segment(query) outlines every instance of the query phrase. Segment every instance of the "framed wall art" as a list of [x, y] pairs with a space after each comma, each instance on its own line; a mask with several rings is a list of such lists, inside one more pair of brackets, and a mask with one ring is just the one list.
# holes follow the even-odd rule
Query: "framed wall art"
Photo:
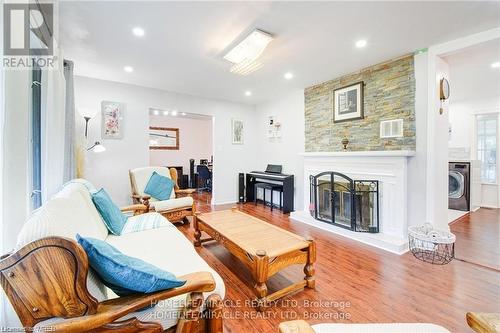
[[234, 119], [232, 119], [232, 127], [231, 125], [232, 131], [232, 144], [243, 144], [244, 142], [244, 124], [242, 120]]
[[125, 108], [125, 104], [123, 103], [107, 101], [101, 101], [101, 115], [102, 113], [101, 134], [103, 139], [123, 139], [123, 124]]
[[363, 119], [364, 117], [363, 102], [364, 104], [363, 95], [363, 87], [364, 83], [362, 81], [351, 85], [334, 90], [333, 96], [334, 100], [334, 114], [333, 119], [334, 123], [342, 122], [347, 121], [359, 119]]

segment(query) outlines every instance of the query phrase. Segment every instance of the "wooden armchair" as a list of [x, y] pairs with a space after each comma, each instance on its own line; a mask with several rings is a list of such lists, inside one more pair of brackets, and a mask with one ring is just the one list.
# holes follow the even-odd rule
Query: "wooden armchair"
[[[129, 172], [132, 194], [132, 199], [135, 204], [143, 204], [166, 217], [169, 221], [174, 222], [184, 221], [189, 224], [188, 216], [194, 216], [196, 209], [195, 203], [191, 195], [197, 190], [193, 189], [180, 189], [178, 185], [178, 176], [176, 168], [156, 167], [145, 167], [129, 170]], [[171, 178], [174, 183], [174, 194], [169, 200], [159, 201], [154, 200], [148, 195], [144, 193], [144, 189], [150, 177], [155, 171], [161, 175]]]
[[163, 331], [162, 326], [155, 322], [143, 322], [135, 318], [119, 321], [121, 317], [150, 305], [155, 302], [187, 293], [187, 303], [176, 326], [166, 331], [179, 333], [196, 332], [222, 333], [222, 300], [216, 295], [211, 295], [206, 302], [206, 313], [202, 317], [200, 309], [203, 303], [202, 293], [215, 290], [215, 283], [211, 274], [207, 272], [200, 272], [186, 275], [180, 278], [188, 281], [183, 287], [147, 294], [139, 294], [98, 302], [89, 292], [86, 285], [88, 269], [87, 255], [75, 241], [60, 237], [46, 237], [30, 243], [11, 255], [5, 256], [0, 261], [0, 283], [24, 326], [28, 328], [48, 319], [57, 318], [47, 323], [46, 330], [61, 332], [117, 332], [130, 333], [141, 332], [150, 333]]

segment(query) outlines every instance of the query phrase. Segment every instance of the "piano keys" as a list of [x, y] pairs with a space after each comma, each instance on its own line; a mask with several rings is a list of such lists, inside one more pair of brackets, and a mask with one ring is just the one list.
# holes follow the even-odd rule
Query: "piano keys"
[[247, 202], [254, 202], [254, 189], [255, 183], [265, 183], [283, 185], [283, 190], [282, 209], [284, 213], [288, 213], [294, 210], [294, 175], [290, 175], [279, 173], [257, 171], [253, 171], [246, 174], [246, 198]]

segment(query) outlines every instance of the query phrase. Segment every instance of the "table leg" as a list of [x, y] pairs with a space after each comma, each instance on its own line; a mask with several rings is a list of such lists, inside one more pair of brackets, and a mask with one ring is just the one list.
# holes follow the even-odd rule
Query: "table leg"
[[197, 217], [198, 214], [194, 214], [193, 217], [194, 236], [195, 237], [194, 244], [195, 247], [200, 247], [201, 245], [201, 231], [200, 233]]
[[257, 297], [258, 303], [258, 310], [263, 311], [267, 304], [266, 296], [268, 295], [268, 291], [267, 287], [266, 282], [268, 278], [268, 272], [269, 258], [265, 251], [259, 250], [256, 251], [257, 257], [255, 257], [254, 276], [256, 283], [254, 287], [254, 291]]
[[313, 289], [315, 286], [315, 270], [313, 265], [316, 260], [316, 246], [313, 240], [311, 239], [308, 240], [309, 244], [307, 255], [307, 262], [304, 268], [306, 287], [309, 288]]

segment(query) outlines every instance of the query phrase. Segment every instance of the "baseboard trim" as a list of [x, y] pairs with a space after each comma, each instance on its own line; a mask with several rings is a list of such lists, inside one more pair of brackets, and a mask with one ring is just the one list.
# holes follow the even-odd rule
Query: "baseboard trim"
[[323, 230], [338, 235], [375, 247], [398, 255], [402, 255], [408, 251], [408, 239], [402, 239], [392, 236], [380, 233], [375, 234], [355, 232], [338, 227], [330, 225], [326, 223], [319, 222], [312, 218], [308, 211], [295, 211], [290, 213], [290, 218], [291, 220], [306, 224]]
[[217, 202], [213, 201], [212, 204], [213, 205], [215, 206], [220, 205], [236, 204], [237, 204], [237, 201], [233, 201]]
[[500, 207], [487, 205], [482, 205], [478, 208], [486, 208], [493, 209], [497, 209]]

